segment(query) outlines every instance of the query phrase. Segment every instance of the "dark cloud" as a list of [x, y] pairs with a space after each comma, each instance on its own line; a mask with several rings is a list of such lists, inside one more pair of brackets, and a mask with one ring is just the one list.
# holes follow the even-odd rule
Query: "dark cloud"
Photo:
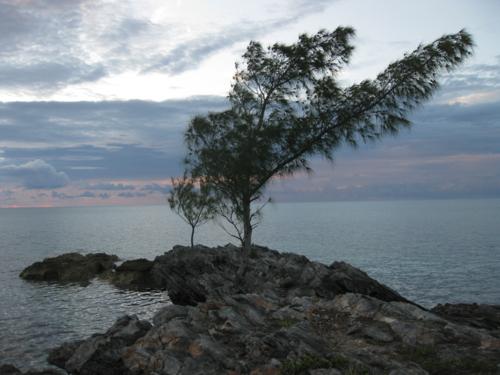
[[149, 184], [142, 187], [141, 190], [150, 193], [159, 193], [166, 194], [170, 192], [171, 187], [167, 185], [162, 185], [155, 183], [151, 184]]
[[196, 114], [220, 110], [227, 107], [226, 99], [221, 97], [195, 97], [186, 99], [170, 100], [162, 102], [140, 101], [65, 102], [24, 102], [0, 103], [0, 148], [4, 147], [8, 142], [27, 143], [74, 145], [89, 144], [100, 146], [113, 143], [146, 144], [157, 144], [165, 148], [179, 147], [181, 142], [180, 134], [187, 125], [191, 117]]
[[[226, 99], [221, 97], [200, 97], [188, 99], [153, 102], [145, 101], [0, 103], [0, 140], [2, 176], [7, 177], [6, 165], [19, 167], [39, 158], [54, 169], [46, 168], [46, 174], [57, 178], [55, 185], [67, 184], [69, 177], [87, 190], [132, 191], [132, 184], [111, 184], [109, 180], [158, 180], [182, 174], [182, 159], [185, 155], [183, 132], [193, 114], [221, 110], [227, 107]], [[394, 167], [399, 172], [385, 176], [388, 182], [378, 181], [372, 174], [371, 181], [363, 181], [363, 185], [384, 186], [375, 189], [383, 192], [394, 182], [394, 191], [403, 191], [397, 177], [409, 175], [396, 162], [403, 160], [421, 161], [439, 158], [446, 161], [440, 165], [429, 163], [416, 164], [406, 168], [427, 183], [435, 177], [436, 186], [444, 185], [442, 179], [448, 176], [455, 178], [454, 186], [462, 186], [462, 194], [478, 192], [486, 195], [495, 193], [496, 180], [487, 178], [488, 170], [498, 171], [498, 165], [484, 159], [481, 163], [486, 169], [477, 168], [482, 174], [474, 174], [473, 169], [463, 171], [463, 181], [458, 179], [459, 172], [453, 168], [453, 157], [463, 155], [481, 155], [498, 153], [500, 134], [500, 100], [465, 104], [443, 104], [442, 96], [419, 110], [411, 117], [414, 125], [410, 131], [403, 131], [397, 138], [388, 137], [379, 142], [362, 146], [354, 152], [346, 147], [337, 150], [333, 174], [351, 162], [366, 161], [372, 170], [380, 170], [384, 164], [372, 165], [369, 161], [378, 160]], [[140, 189], [146, 194], [159, 193], [168, 194], [169, 186], [157, 184], [149, 184]], [[15, 172], [17, 181], [24, 181], [24, 186], [53, 186], [54, 183], [34, 183], [21, 178], [20, 173], [29, 173], [10, 170], [8, 178], [13, 180]], [[85, 186], [85, 180], [104, 180], [106, 184], [92, 183]], [[363, 171], [362, 164], [352, 165], [353, 170]], [[444, 83], [443, 92], [449, 90], [453, 92], [454, 88]], [[360, 196], [368, 192], [355, 188]], [[340, 185], [350, 185], [344, 181], [339, 181]], [[471, 182], [479, 179], [481, 184]], [[419, 188], [425, 194], [431, 194]]]
[[51, 197], [55, 199], [66, 200], [76, 199], [83, 198], [93, 198], [108, 199], [110, 198], [110, 194], [106, 193], [97, 194], [93, 192], [89, 191], [85, 191], [80, 194], [68, 194], [63, 192], [53, 191], [51, 193]]
[[49, 189], [63, 187], [69, 183], [69, 179], [66, 173], [58, 171], [51, 165], [44, 161], [39, 159], [22, 164], [14, 165], [12, 164], [0, 166], [0, 176], [4, 176], [8, 178], [12, 178], [16, 180], [20, 180], [24, 187], [28, 189]]
[[54, 191], [51, 192], [51, 197], [55, 199], [74, 199], [76, 196], [69, 195], [65, 193]]
[[93, 190], [105, 190], [112, 191], [131, 190], [135, 190], [135, 186], [119, 183], [120, 184], [108, 183], [98, 183], [96, 184], [92, 184], [86, 185], [86, 189]]
[[83, 192], [83, 193], [79, 195], [79, 197], [86, 198], [95, 198], [96, 196], [97, 195], [93, 192], [90, 191], [87, 191]]
[[133, 198], [144, 197], [148, 194], [141, 192], [122, 192], [118, 194], [118, 197], [127, 198]]
[[52, 91], [64, 85], [98, 80], [106, 75], [106, 71], [104, 67], [99, 65], [95, 66], [88, 65], [83, 62], [76, 60], [64, 63], [58, 62], [36, 62], [18, 66], [14, 66], [10, 64], [0, 64], [0, 85], [4, 87], [21, 87], [30, 86], [32, 89]]

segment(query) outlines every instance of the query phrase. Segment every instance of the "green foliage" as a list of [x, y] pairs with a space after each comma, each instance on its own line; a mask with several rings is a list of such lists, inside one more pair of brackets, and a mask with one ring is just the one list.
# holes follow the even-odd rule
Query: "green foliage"
[[312, 156], [319, 155], [332, 160], [335, 151], [344, 144], [355, 146], [359, 143], [378, 139], [389, 134], [395, 135], [403, 128], [410, 126], [408, 115], [416, 107], [431, 97], [438, 87], [438, 75], [454, 68], [471, 54], [473, 43], [470, 35], [462, 30], [456, 34], [446, 35], [427, 45], [422, 45], [390, 65], [373, 80], [366, 80], [349, 87], [341, 87], [336, 78], [338, 73], [348, 62], [354, 47], [350, 44], [355, 31], [348, 27], [340, 27], [331, 32], [323, 30], [311, 36], [302, 34], [295, 44], [286, 45], [278, 43], [266, 48], [257, 42], [251, 42], [243, 56], [243, 61], [237, 68], [229, 95], [230, 108], [224, 111], [196, 117], [191, 122], [185, 134], [187, 148], [186, 167], [194, 177], [203, 177], [209, 188], [216, 192], [225, 218], [229, 217], [245, 247], [250, 248], [252, 232], [261, 214], [261, 208], [254, 205], [263, 199], [266, 187], [274, 177], [292, 175], [300, 170], [310, 171], [309, 161]]
[[168, 200], [170, 208], [180, 216], [191, 228], [191, 247], [194, 247], [194, 232], [197, 227], [205, 223], [213, 218], [215, 213], [214, 204], [214, 198], [210, 196], [209, 191], [203, 186], [197, 190], [194, 180], [184, 175], [182, 179], [172, 179], [172, 188]]

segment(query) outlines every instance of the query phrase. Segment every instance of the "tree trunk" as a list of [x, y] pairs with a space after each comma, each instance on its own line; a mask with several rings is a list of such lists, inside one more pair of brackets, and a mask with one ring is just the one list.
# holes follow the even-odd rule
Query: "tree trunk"
[[242, 246], [245, 251], [250, 252], [252, 243], [252, 230], [253, 230], [251, 222], [251, 214], [250, 199], [245, 199], [243, 203], [243, 227], [244, 233]]
[[191, 232], [191, 238], [190, 236], [191, 242], [191, 248], [195, 247], [194, 246], [194, 240], [195, 226], [192, 226], [191, 229], [192, 229]]

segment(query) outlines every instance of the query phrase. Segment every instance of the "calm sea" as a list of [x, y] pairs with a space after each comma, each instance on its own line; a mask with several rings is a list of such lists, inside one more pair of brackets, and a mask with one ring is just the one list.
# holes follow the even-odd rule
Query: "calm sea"
[[[500, 304], [500, 200], [480, 200], [301, 203], [275, 204], [267, 208], [263, 221], [255, 233], [254, 242], [279, 250], [299, 253], [328, 264], [336, 260], [343, 260], [361, 268], [380, 281], [395, 289], [406, 297], [428, 307], [441, 302], [475, 302]], [[18, 275], [22, 269], [33, 262], [69, 251], [90, 252], [102, 251], [119, 255], [123, 259], [145, 257], [151, 259], [176, 245], [188, 243], [188, 228], [165, 206], [107, 207], [28, 209], [0, 209], [0, 363], [13, 363], [25, 369], [44, 364], [48, 349], [65, 341], [84, 337], [107, 328], [122, 314], [134, 313], [147, 320], [162, 305], [169, 302], [165, 293], [141, 293], [120, 291], [103, 282], [95, 281], [89, 286], [32, 283], [21, 280]], [[224, 244], [231, 241], [216, 225], [206, 225], [197, 233], [196, 242], [208, 245]]]

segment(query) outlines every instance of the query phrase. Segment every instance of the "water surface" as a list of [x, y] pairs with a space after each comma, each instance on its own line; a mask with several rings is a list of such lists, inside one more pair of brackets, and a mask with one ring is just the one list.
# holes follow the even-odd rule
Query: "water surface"
[[[266, 209], [263, 222], [255, 231], [254, 242], [279, 250], [299, 253], [328, 264], [336, 260], [343, 260], [361, 268], [380, 281], [395, 289], [406, 297], [428, 307], [441, 302], [463, 302], [500, 303], [500, 200], [486, 200], [298, 203], [274, 204]], [[17, 276], [23, 268], [36, 261], [70, 251], [86, 253], [100, 251], [116, 254], [123, 259], [143, 257], [151, 259], [176, 245], [189, 242], [189, 228], [165, 206], [105, 207], [26, 209], [0, 209], [0, 363], [13, 363], [23, 368], [44, 364], [48, 349], [65, 341], [84, 337], [107, 328], [122, 314], [132, 313], [149, 320], [159, 307], [169, 302], [165, 293], [157, 292], [144, 293], [121, 291], [95, 279], [89, 286], [25, 282]], [[224, 244], [232, 240], [215, 225], [206, 225], [197, 232], [197, 242], [209, 245]]]

